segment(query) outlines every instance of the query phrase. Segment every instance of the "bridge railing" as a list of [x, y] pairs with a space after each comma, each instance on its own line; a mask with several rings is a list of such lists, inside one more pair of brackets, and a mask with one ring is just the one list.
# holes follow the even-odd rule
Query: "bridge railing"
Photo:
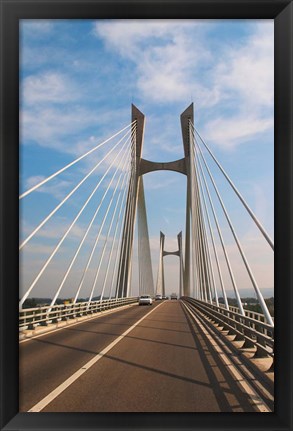
[[[245, 314], [247, 317], [251, 317], [253, 319], [261, 321], [265, 323], [266, 323], [266, 320], [264, 314], [250, 310], [249, 310], [245, 308], [244, 309]], [[230, 304], [229, 309], [232, 311], [239, 313], [239, 308], [235, 306], [231, 306]], [[274, 317], [272, 317], [273, 322], [274, 321]], [[223, 306], [224, 308], [224, 303]]]
[[103, 301], [98, 300], [89, 302], [80, 302], [68, 304], [63, 304], [51, 306], [49, 305], [32, 308], [23, 309], [19, 311], [19, 330], [34, 329], [37, 325], [46, 326], [51, 323], [57, 323], [61, 321], [66, 321], [70, 319], [74, 319], [79, 317], [88, 316], [102, 311], [119, 307], [125, 305], [129, 305], [138, 301], [138, 297], [131, 297], [127, 298], [118, 298], [102, 300]]
[[235, 335], [234, 341], [244, 340], [244, 344], [240, 348], [249, 347], [255, 347], [256, 349], [254, 357], [265, 357], [267, 356], [274, 357], [274, 328], [268, 324], [262, 321], [258, 318], [253, 318], [246, 315], [244, 316], [239, 313], [234, 311], [230, 308], [229, 311], [225, 308], [210, 304], [188, 297], [182, 297], [182, 299], [203, 313], [208, 318], [219, 326], [228, 331], [228, 333]]

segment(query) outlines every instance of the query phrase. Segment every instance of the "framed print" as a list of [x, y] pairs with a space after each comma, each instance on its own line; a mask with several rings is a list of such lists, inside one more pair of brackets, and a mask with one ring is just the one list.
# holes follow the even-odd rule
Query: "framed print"
[[1, 175], [1, 429], [67, 429], [88, 430], [125, 429], [290, 430], [292, 426], [292, 189], [292, 1], [207, 2], [195, 1], [41, 1], [36, 2], [1, 0], [1, 88], [2, 92]]

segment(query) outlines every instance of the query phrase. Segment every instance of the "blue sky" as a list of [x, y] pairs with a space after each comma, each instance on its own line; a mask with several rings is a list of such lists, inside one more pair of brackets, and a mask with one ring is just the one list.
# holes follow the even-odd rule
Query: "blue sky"
[[[22, 20], [20, 26], [20, 88], [21, 150], [20, 187], [22, 191], [54, 172], [130, 123], [132, 102], [146, 115], [146, 125], [143, 157], [155, 161], [170, 161], [183, 157], [183, 150], [179, 116], [192, 101], [195, 107], [195, 125], [220, 161], [269, 233], [273, 238], [273, 152], [273, 20], [267, 20], [136, 20], [70, 20]], [[166, 234], [166, 249], [176, 249], [177, 233], [185, 227], [185, 200], [186, 178], [170, 171], [147, 174], [144, 179], [153, 264], [154, 280], [157, 272], [160, 229]], [[273, 287], [273, 254], [217, 170], [212, 169], [260, 287], [265, 290]], [[24, 292], [53, 248], [58, 238], [75, 214], [87, 188], [81, 189], [75, 200], [57, 214], [21, 252], [21, 291]], [[24, 199], [21, 204], [21, 225], [23, 239], [72, 188], [91, 166], [92, 158]], [[65, 244], [35, 288], [31, 296], [50, 296], [68, 264], [71, 255], [89, 218], [84, 217], [76, 226], [73, 237]], [[240, 289], [248, 289], [250, 285], [227, 227], [224, 223], [223, 230]], [[178, 290], [178, 260], [170, 256], [165, 260], [167, 291]], [[64, 296], [72, 296], [74, 278], [78, 277], [86, 257], [86, 249], [78, 265], [73, 268], [71, 279], [64, 287]], [[220, 221], [224, 220], [219, 210]]]

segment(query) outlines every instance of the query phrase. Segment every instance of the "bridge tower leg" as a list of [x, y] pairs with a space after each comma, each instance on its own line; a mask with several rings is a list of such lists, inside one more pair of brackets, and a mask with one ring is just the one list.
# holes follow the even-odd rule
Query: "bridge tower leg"
[[182, 232], [180, 232], [177, 236], [178, 244], [179, 258], [180, 262], [179, 271], [179, 295], [182, 296], [184, 295], [184, 266], [183, 262], [182, 243]]
[[156, 294], [166, 295], [165, 294], [165, 288], [164, 271], [163, 258], [164, 244], [165, 240], [165, 236], [161, 231], [160, 234], [160, 245], [159, 264], [158, 273], [157, 277]]
[[[195, 150], [190, 122], [194, 123], [194, 118], [193, 103], [181, 114], [181, 123], [183, 142], [185, 154], [187, 183], [186, 214], [185, 251], [184, 280], [184, 295], [189, 296], [193, 296], [206, 301], [211, 299], [211, 283], [209, 277], [206, 251], [205, 246], [206, 234], [203, 222], [203, 215], [200, 196], [198, 180], [195, 169]], [[191, 275], [192, 268], [193, 281], [192, 284], [190, 279]], [[194, 290], [191, 292], [191, 284]]]
[[128, 295], [131, 272], [131, 266], [135, 220], [137, 206], [139, 187], [139, 180], [138, 171], [142, 152], [143, 144], [145, 121], [145, 117], [132, 103], [132, 122], [135, 122], [136, 130], [132, 138], [133, 151], [132, 156], [131, 178], [130, 180], [126, 204], [126, 209], [124, 217], [123, 231], [118, 270], [117, 289], [118, 297], [124, 297]]
[[190, 244], [191, 230], [190, 222], [191, 216], [191, 201], [192, 195], [191, 180], [190, 157], [190, 148], [192, 143], [190, 139], [190, 121], [194, 122], [194, 116], [193, 103], [181, 114], [181, 125], [183, 144], [184, 148], [187, 183], [186, 206], [186, 215], [185, 238], [185, 255], [183, 275], [183, 291], [185, 296], [190, 296], [190, 254], [191, 242]]

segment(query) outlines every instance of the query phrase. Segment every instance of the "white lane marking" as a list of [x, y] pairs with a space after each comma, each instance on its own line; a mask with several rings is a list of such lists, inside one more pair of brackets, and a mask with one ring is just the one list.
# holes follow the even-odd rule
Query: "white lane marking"
[[76, 325], [85, 323], [94, 319], [96, 319], [104, 316], [108, 314], [112, 314], [113, 313], [124, 309], [128, 307], [131, 307], [135, 305], [138, 305], [138, 303], [134, 303], [132, 304], [128, 304], [124, 306], [118, 307], [114, 309], [110, 310], [103, 311], [99, 312], [102, 314], [98, 314], [95, 316], [89, 317], [86, 319], [66, 325], [63, 326], [55, 329], [49, 330], [43, 333], [36, 335], [34, 335], [23, 340], [20, 340], [19, 343], [20, 344], [30, 341], [36, 338], [39, 338], [46, 335], [49, 335], [55, 332], [71, 327]]
[[209, 333], [193, 312], [187, 306], [187, 305], [182, 302], [182, 303], [187, 310], [188, 311], [204, 333], [226, 366], [234, 377], [236, 381], [241, 385], [244, 391], [248, 394], [252, 401], [254, 406], [261, 412], [272, 412], [268, 407], [264, 401], [253, 389], [245, 380], [244, 376], [239, 372], [235, 366], [228, 357], [223, 351], [212, 336]]
[[39, 412], [43, 409], [57, 397], [83, 374], [89, 369], [107, 353], [118, 343], [130, 332], [138, 325], [147, 317], [159, 307], [164, 303], [161, 303], [149, 312], [128, 329], [105, 348], [89, 361], [65, 381], [61, 384], [44, 398], [31, 408], [28, 412]]

